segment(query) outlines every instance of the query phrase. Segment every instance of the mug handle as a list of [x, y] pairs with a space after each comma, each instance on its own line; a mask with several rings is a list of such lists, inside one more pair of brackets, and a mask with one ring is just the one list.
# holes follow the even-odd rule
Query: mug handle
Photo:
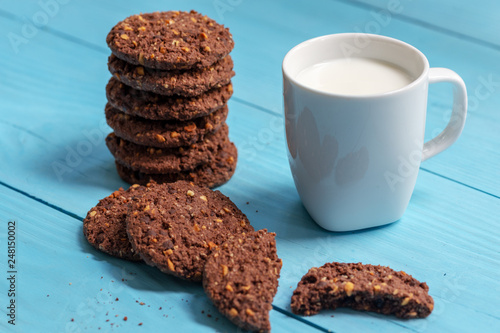
[[451, 116], [447, 126], [443, 131], [430, 141], [424, 143], [422, 155], [422, 161], [423, 161], [441, 152], [449, 147], [457, 140], [461, 133], [465, 123], [467, 111], [467, 93], [465, 84], [461, 77], [458, 74], [451, 70], [446, 68], [429, 68], [429, 84], [440, 82], [450, 82], [453, 86], [453, 107]]

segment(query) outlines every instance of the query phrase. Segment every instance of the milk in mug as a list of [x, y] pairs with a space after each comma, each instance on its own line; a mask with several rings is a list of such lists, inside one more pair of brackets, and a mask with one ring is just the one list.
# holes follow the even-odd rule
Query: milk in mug
[[355, 95], [353, 96], [382, 94], [400, 89], [411, 83], [414, 79], [403, 69], [388, 62], [366, 58], [340, 58], [326, 61], [307, 67], [298, 73], [296, 80], [305, 86], [325, 92], [343, 95]]

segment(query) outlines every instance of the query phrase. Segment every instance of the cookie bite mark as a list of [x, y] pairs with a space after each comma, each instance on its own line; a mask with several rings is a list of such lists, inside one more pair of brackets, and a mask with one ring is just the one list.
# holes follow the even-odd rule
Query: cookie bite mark
[[425, 282], [420, 282], [402, 271], [395, 271], [388, 267], [382, 266], [364, 265], [360, 263], [334, 263], [326, 264], [319, 268], [311, 268], [307, 274], [303, 276], [293, 294], [291, 301], [291, 308], [293, 313], [307, 316], [316, 314], [323, 309], [335, 309], [339, 307], [347, 307], [357, 310], [374, 312], [404, 318], [421, 318], [426, 317], [433, 311], [434, 301], [428, 293], [429, 288]]

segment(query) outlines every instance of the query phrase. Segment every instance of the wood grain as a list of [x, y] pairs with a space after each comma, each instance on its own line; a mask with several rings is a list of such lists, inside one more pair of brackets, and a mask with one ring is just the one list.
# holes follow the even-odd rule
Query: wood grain
[[[266, 228], [277, 233], [278, 252], [284, 264], [271, 321], [273, 332], [331, 330], [336, 332], [365, 331], [390, 332], [491, 331], [500, 326], [498, 273], [500, 265], [500, 154], [498, 149], [500, 141], [500, 75], [497, 3], [492, 1], [477, 3], [462, 1], [401, 1], [405, 11], [387, 21], [377, 20], [372, 13], [387, 6], [385, 1], [224, 1], [150, 1], [144, 4], [132, 1], [71, 1], [50, 12], [39, 4], [57, 0], [36, 2], [7, 1], [0, 10], [0, 29], [5, 32], [0, 41], [0, 143], [0, 220], [0, 242], [6, 238], [5, 221], [19, 220], [19, 258], [22, 271], [19, 322], [24, 331], [98, 330], [111, 330], [111, 321], [124, 331], [135, 331], [140, 320], [148, 330], [163, 327], [193, 331], [232, 331], [236, 329], [217, 313], [200, 288], [165, 276], [151, 268], [115, 260], [93, 249], [83, 240], [79, 219], [100, 199], [124, 184], [116, 174], [112, 158], [104, 144], [104, 136], [111, 131], [104, 122], [105, 86], [108, 79], [106, 35], [112, 26], [130, 14], [160, 10], [195, 8], [229, 27], [237, 44], [232, 54], [235, 64], [234, 95], [229, 104], [230, 136], [239, 149], [239, 165], [231, 182], [219, 188], [245, 212], [256, 229]], [[288, 50], [303, 40], [325, 34], [355, 31], [370, 31], [407, 41], [424, 52], [433, 67], [449, 67], [461, 75], [467, 84], [471, 110], [462, 136], [450, 149], [422, 164], [413, 197], [403, 219], [389, 226], [351, 233], [330, 233], [315, 225], [299, 201], [288, 166], [283, 130], [281, 61]], [[437, 306], [428, 319], [409, 321], [347, 310], [326, 311], [303, 322], [289, 314], [290, 295], [301, 277], [311, 266], [319, 266], [328, 261], [360, 262], [389, 265], [428, 283]], [[430, 87], [426, 138], [430, 138], [447, 124], [452, 99], [449, 87], [440, 84]], [[12, 42], [12, 33], [23, 37], [23, 27], [45, 11], [48, 22], [18, 45]], [[1, 319], [0, 330], [11, 328]], [[0, 259], [0, 269], [6, 271], [5, 261]], [[127, 281], [120, 282], [124, 268]]]

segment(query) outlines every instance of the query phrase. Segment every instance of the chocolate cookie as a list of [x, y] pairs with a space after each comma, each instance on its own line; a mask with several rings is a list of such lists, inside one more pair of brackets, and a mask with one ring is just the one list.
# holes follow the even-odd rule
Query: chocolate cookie
[[265, 229], [243, 235], [233, 236], [209, 256], [205, 265], [203, 277], [203, 286], [207, 294], [219, 311], [240, 327], [246, 330], [265, 332], [269, 332], [271, 328], [269, 320], [269, 313], [272, 308], [272, 300], [277, 291], [282, 262], [277, 255], [274, 233], [269, 233]]
[[148, 174], [136, 171], [116, 161], [116, 166], [119, 176], [125, 181], [131, 184], [140, 184], [144, 185], [152, 181], [159, 183], [169, 183], [181, 180], [190, 181], [197, 185], [212, 188], [219, 186], [227, 182], [232, 176], [236, 168], [237, 160], [237, 149], [231, 142], [228, 147], [219, 151], [216, 156], [214, 162], [201, 165], [192, 170], [178, 173], [156, 174]]
[[116, 135], [134, 143], [147, 146], [161, 148], [177, 147], [186, 146], [202, 140], [205, 136], [218, 130], [224, 123], [227, 117], [228, 111], [227, 105], [207, 116], [194, 119], [186, 122], [170, 121], [160, 121], [150, 120], [126, 114], [114, 108], [108, 103], [105, 109], [106, 120], [109, 126], [114, 129]]
[[161, 95], [141, 90], [134, 89], [124, 84], [112, 77], [108, 83], [106, 89], [107, 99], [111, 105], [125, 113], [153, 120], [177, 120], [184, 121], [207, 115], [220, 108], [227, 103], [233, 92], [233, 88], [231, 83], [221, 87], [212, 89], [196, 97], [168, 96]]
[[185, 181], [180, 181], [175, 183], [150, 185], [144, 195], [134, 197], [127, 219], [127, 232], [132, 245], [135, 250], [147, 264], [158, 267], [162, 271], [188, 280], [201, 281], [203, 269], [208, 255], [231, 236], [253, 231], [253, 228], [244, 214], [232, 203], [230, 199], [218, 191], [213, 191], [205, 187], [200, 187]]
[[214, 161], [219, 150], [227, 148], [230, 144], [228, 136], [228, 127], [224, 124], [220, 130], [212, 134], [206, 136], [202, 141], [194, 143], [189, 146], [176, 148], [157, 148], [142, 146], [123, 139], [111, 132], [106, 139], [106, 143], [110, 151], [116, 159], [122, 164], [128, 166], [133, 169], [145, 173], [177, 173], [191, 170], [202, 164], [210, 163]]
[[109, 58], [108, 63], [108, 67], [111, 73], [120, 81], [136, 89], [148, 91], [163, 95], [178, 95], [190, 97], [199, 95], [211, 89], [218, 88], [227, 85], [235, 74], [233, 70], [233, 61], [229, 55], [208, 67], [204, 68], [187, 71], [174, 70], [170, 71], [156, 70], [141, 66], [137, 66], [126, 62], [118, 58], [112, 54]]
[[128, 209], [127, 204], [132, 196], [142, 192], [144, 187], [137, 185], [133, 185], [126, 191], [121, 188], [102, 200], [88, 212], [86, 217], [83, 221], [83, 231], [84, 235], [90, 244], [99, 250], [119, 258], [135, 261], [141, 261], [139, 255], [134, 252], [128, 239], [125, 221]]
[[132, 64], [141, 65], [152, 68], [168, 70], [177, 69], [203, 68], [208, 66], [227, 55], [234, 47], [233, 39], [228, 29], [213, 20], [194, 11], [189, 12], [170, 11], [141, 14], [130, 16], [113, 27], [106, 38], [106, 42], [116, 56]]
[[295, 314], [308, 315], [316, 314], [322, 309], [334, 309], [338, 307], [347, 307], [357, 310], [371, 311], [383, 314], [391, 314], [401, 318], [427, 317], [433, 309], [434, 301], [428, 293], [428, 287], [426, 283], [422, 283], [402, 271], [395, 271], [388, 267], [382, 266], [364, 265], [360, 263], [328, 263], [319, 268], [311, 268], [307, 274], [303, 276], [292, 296], [291, 303], [292, 310]]

